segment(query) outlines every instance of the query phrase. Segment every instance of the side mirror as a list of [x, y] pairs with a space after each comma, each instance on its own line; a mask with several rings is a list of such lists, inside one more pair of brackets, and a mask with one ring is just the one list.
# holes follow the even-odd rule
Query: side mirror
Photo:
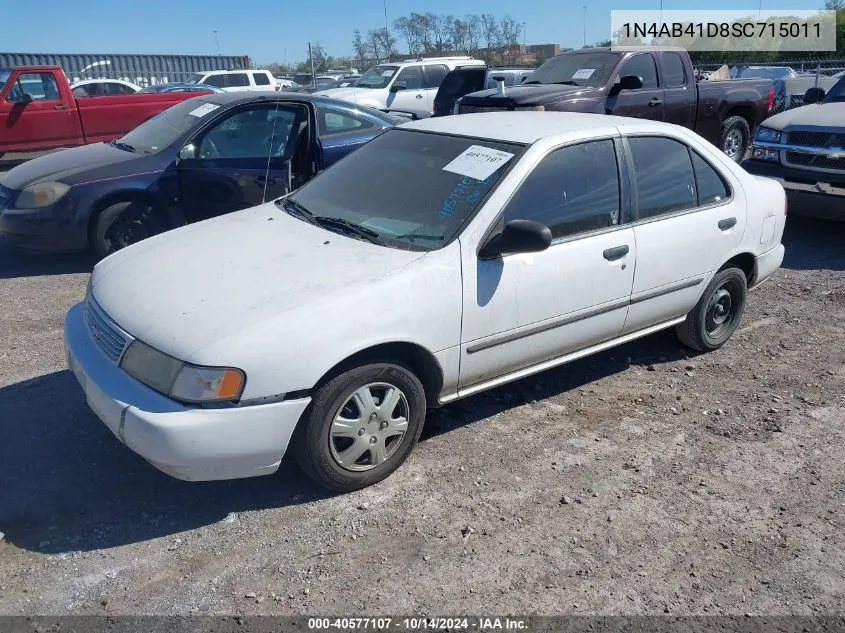
[[407, 90], [407, 83], [403, 81], [396, 81], [390, 88], [390, 93], [396, 93], [403, 90]]
[[508, 222], [501, 233], [490, 239], [482, 248], [479, 254], [482, 258], [489, 258], [507, 254], [528, 253], [545, 251], [550, 245], [552, 238], [551, 230], [545, 225], [535, 221], [519, 219]]
[[180, 150], [179, 155], [179, 159], [193, 159], [197, 158], [197, 147], [193, 143], [189, 143]]
[[803, 99], [805, 104], [809, 104], [818, 103], [824, 100], [826, 93], [824, 89], [816, 87], [812, 87], [807, 90], [804, 95]]
[[23, 93], [19, 101], [18, 102], [22, 104], [26, 105], [33, 102], [34, 100], [31, 94], [27, 93]]
[[633, 75], [628, 75], [620, 78], [620, 79], [617, 85], [620, 92], [624, 90], [634, 90], [641, 89], [644, 84], [641, 77]]

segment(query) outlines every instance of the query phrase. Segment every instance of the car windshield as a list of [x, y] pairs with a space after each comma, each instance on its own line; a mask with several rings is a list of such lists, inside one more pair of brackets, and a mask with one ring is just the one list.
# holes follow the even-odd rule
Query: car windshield
[[357, 81], [355, 85], [356, 88], [363, 88], [382, 89], [387, 87], [391, 80], [398, 70], [398, 66], [379, 65], [371, 68], [362, 75]]
[[5, 84], [8, 80], [11, 74], [11, 70], [7, 69], [0, 69], [0, 90], [1, 92]]
[[782, 68], [752, 67], [740, 69], [737, 74], [737, 78], [754, 78], [777, 79], [792, 78], [792, 70], [786, 67]]
[[287, 198], [277, 201], [279, 207], [296, 209], [314, 218], [329, 218], [376, 234], [378, 241], [388, 246], [410, 250], [435, 250], [447, 244], [458, 232], [505, 173], [518, 159], [524, 148], [520, 145], [472, 138], [395, 129], [382, 134], [356, 151], [353, 159], [340, 161]]
[[841, 102], [845, 101], [845, 78], [842, 78], [832, 87], [826, 97], [825, 101], [830, 102]]
[[117, 141], [120, 146], [137, 152], [150, 154], [157, 153], [177, 141], [206, 117], [221, 106], [217, 104], [205, 101], [200, 98], [194, 98], [182, 102], [167, 109], [138, 126]]
[[185, 81], [185, 83], [194, 84], [200, 83], [204, 75], [201, 73], [192, 73]]
[[557, 83], [582, 86], [600, 87], [605, 85], [619, 58], [619, 53], [607, 52], [596, 52], [594, 53], [566, 53], [551, 58], [534, 71], [524, 84], [552, 84]]

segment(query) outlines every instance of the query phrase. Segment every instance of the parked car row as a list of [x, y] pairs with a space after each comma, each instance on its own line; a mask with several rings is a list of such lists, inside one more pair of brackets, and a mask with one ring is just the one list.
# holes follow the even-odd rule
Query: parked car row
[[[103, 259], [93, 270], [85, 300], [68, 312], [65, 327], [66, 358], [92, 409], [121, 442], [166, 474], [185, 480], [229, 479], [274, 473], [288, 452], [317, 483], [340, 492], [358, 489], [386, 478], [405, 461], [421, 434], [427, 410], [666, 328], [674, 328], [681, 342], [702, 353], [722, 347], [740, 325], [748, 293], [781, 265], [786, 206], [783, 188], [776, 181], [754, 178], [693, 131], [652, 121], [583, 113], [496, 112], [425, 119], [393, 128], [373, 115], [373, 140], [300, 187], [277, 183], [282, 196], [255, 207], [149, 238]], [[219, 159], [244, 152], [268, 130], [270, 115], [287, 148], [305, 130], [333, 110], [340, 126], [353, 112], [336, 112], [339, 102], [304, 96], [298, 107], [282, 108], [271, 101], [241, 109], [240, 95], [210, 95], [177, 106], [134, 131], [138, 149], [162, 128], [168, 152], [181, 154], [173, 180], [214, 192], [193, 201], [204, 215], [215, 215]], [[243, 176], [263, 190], [270, 181], [260, 172]], [[194, 107], [208, 124], [197, 130], [189, 123]], [[271, 134], [268, 155], [287, 159]], [[231, 130], [259, 127], [248, 138]], [[124, 161], [149, 160], [127, 151]], [[161, 155], [158, 171], [175, 157]], [[162, 179], [146, 188], [165, 188]]]

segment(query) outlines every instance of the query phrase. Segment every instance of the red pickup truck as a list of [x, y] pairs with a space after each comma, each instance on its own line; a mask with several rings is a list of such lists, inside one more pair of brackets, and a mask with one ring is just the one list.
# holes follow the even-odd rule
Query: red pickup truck
[[68, 80], [62, 69], [56, 66], [31, 66], [0, 70], [0, 156], [7, 152], [18, 151], [37, 151], [112, 140], [123, 135], [148, 119], [178, 102], [197, 96], [198, 92], [153, 93], [73, 98]]

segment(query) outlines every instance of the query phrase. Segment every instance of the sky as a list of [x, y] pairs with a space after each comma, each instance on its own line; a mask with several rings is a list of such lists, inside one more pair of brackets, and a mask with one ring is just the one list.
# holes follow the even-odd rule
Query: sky
[[[0, 53], [104, 53], [217, 54], [216, 31], [221, 55], [249, 55], [256, 64], [300, 62], [306, 58], [308, 42], [319, 42], [330, 56], [352, 55], [352, 34], [355, 27], [363, 31], [383, 27], [385, 2], [389, 22], [413, 11], [459, 15], [489, 13], [499, 17], [510, 15], [519, 23], [524, 22], [527, 44], [558, 43], [565, 47], [581, 47], [585, 27], [588, 44], [610, 38], [610, 9], [649, 10], [660, 9], [660, 0], [479, 0], [213, 0], [43, 0], [39, 2], [10, 2], [4, 9], [4, 25]], [[709, 0], [705, 5], [698, 0], [663, 0], [664, 10], [713, 9], [784, 10], [813, 10], [821, 8], [824, 0]], [[400, 53], [406, 44], [397, 37]], [[583, 5], [588, 5], [585, 26]]]

